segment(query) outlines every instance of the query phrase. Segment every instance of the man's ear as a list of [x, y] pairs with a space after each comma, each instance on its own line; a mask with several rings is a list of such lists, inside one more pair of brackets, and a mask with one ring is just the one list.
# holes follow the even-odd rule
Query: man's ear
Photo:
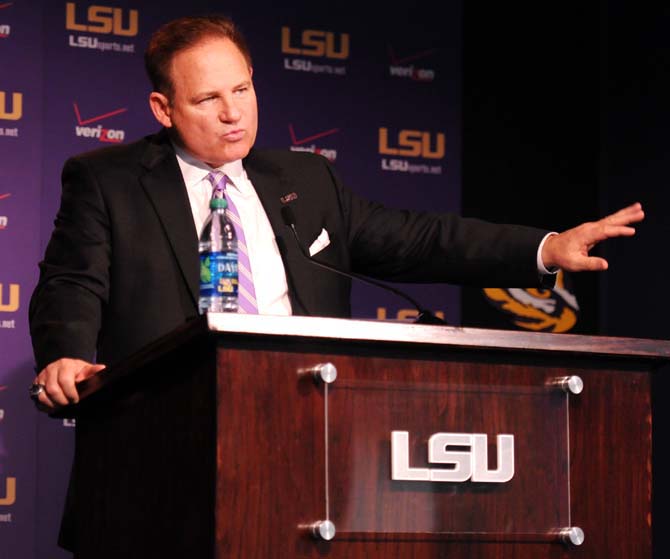
[[154, 91], [150, 93], [149, 100], [149, 104], [152, 112], [157, 121], [164, 127], [168, 128], [172, 127], [171, 112], [170, 104], [168, 99], [164, 94]]

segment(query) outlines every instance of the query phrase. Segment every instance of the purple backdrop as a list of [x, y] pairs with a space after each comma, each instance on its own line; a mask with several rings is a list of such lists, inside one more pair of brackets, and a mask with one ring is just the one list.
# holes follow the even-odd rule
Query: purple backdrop
[[[170, 5], [156, 1], [0, 1], [0, 558], [67, 557], [54, 544], [73, 450], [72, 425], [38, 416], [26, 396], [33, 369], [27, 322], [27, 303], [37, 277], [37, 265], [49, 237], [60, 195], [60, 171], [67, 156], [139, 137], [158, 129], [146, 105], [150, 87], [144, 75], [142, 53], [151, 32], [161, 23], [180, 15], [212, 12], [222, 7], [219, 3], [200, 1]], [[429, 18], [420, 6], [367, 16], [351, 9], [316, 8], [313, 3], [292, 3], [292, 10], [237, 1], [225, 3], [225, 13], [233, 16], [248, 37], [254, 59], [254, 77], [259, 99], [260, 123], [258, 146], [316, 151], [332, 160], [342, 178], [354, 191], [392, 206], [460, 211], [461, 14], [459, 2], [444, 4], [445, 16]], [[354, 311], [357, 316], [397, 318], [409, 307], [403, 300], [372, 288], [354, 286]], [[407, 288], [412, 295], [456, 325], [460, 321], [459, 292], [455, 287], [429, 285]]]
[[26, 389], [33, 374], [33, 367], [27, 320], [27, 304], [35, 279], [35, 264], [39, 256], [40, 194], [42, 179], [42, 132], [43, 116], [42, 55], [40, 32], [42, 25], [41, 13], [25, 3], [0, 2], [0, 558], [33, 557], [36, 519], [36, 461], [35, 450], [37, 414], [26, 397]]

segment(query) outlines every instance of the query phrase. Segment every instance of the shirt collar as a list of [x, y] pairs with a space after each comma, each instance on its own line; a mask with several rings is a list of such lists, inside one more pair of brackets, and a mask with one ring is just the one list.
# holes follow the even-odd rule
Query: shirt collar
[[216, 170], [223, 172], [230, 178], [234, 186], [239, 190], [242, 188], [245, 181], [239, 179], [246, 179], [246, 173], [243, 167], [242, 160], [236, 160], [225, 164], [217, 168], [213, 168], [201, 161], [197, 159], [180, 147], [173, 143], [179, 166], [183, 176], [186, 186], [190, 187], [205, 179], [211, 171]]

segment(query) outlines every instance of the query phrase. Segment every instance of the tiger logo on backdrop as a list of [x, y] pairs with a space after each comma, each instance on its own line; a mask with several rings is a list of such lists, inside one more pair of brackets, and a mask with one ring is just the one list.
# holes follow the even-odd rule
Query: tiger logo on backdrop
[[577, 300], [573, 292], [567, 288], [563, 271], [559, 271], [554, 289], [516, 288], [484, 288], [484, 294], [487, 300], [500, 311], [507, 315], [517, 327], [528, 330], [559, 333], [571, 330], [577, 322], [579, 307]]

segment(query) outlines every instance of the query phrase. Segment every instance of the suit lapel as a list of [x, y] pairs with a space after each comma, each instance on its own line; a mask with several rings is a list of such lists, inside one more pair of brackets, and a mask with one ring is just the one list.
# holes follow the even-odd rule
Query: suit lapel
[[146, 151], [141, 161], [147, 172], [140, 179], [141, 184], [154, 207], [173, 251], [178, 266], [188, 287], [193, 303], [197, 306], [199, 287], [198, 269], [199, 265], [197, 244], [198, 240], [186, 189], [174, 152], [164, 131], [156, 136]]
[[282, 203], [280, 199], [291, 192], [293, 187], [287, 180], [280, 168], [264, 159], [253, 149], [244, 161], [244, 167], [257, 193], [274, 232], [286, 272], [290, 299], [294, 315], [300, 315], [311, 314], [299, 294], [312, 292], [308, 276], [305, 271], [308, 265], [289, 229], [285, 224], [281, 215]]

